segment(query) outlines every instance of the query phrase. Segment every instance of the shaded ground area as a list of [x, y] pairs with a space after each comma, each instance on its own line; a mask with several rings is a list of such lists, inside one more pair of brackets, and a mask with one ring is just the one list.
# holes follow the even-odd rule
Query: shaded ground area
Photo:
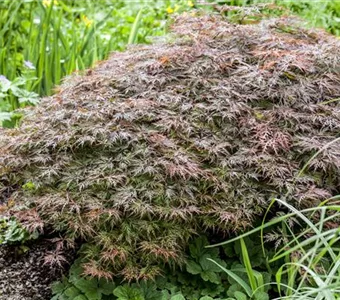
[[49, 250], [48, 243], [47, 241], [43, 241], [38, 244], [32, 245], [27, 253], [21, 255], [12, 247], [4, 246], [0, 248], [0, 300], [47, 300], [51, 298], [50, 284], [60, 276], [60, 272], [56, 272], [44, 264], [44, 257]]

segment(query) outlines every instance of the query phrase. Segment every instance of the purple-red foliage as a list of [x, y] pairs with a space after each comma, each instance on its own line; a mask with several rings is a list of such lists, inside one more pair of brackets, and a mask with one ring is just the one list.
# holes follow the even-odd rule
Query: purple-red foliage
[[89, 243], [84, 252], [85, 261], [84, 268], [87, 274], [108, 278], [119, 273], [127, 279], [151, 277], [158, 274], [161, 263], [181, 263], [184, 258], [183, 250], [193, 234], [205, 232], [237, 232], [251, 225], [255, 218], [261, 215], [272, 198], [287, 195], [287, 201], [302, 207], [313, 205], [335, 193], [339, 193], [340, 144], [336, 141], [318, 155], [301, 176], [297, 177], [298, 172], [311, 156], [340, 134], [340, 112], [338, 102], [326, 102], [340, 96], [340, 40], [321, 31], [302, 29], [296, 21], [291, 19], [264, 20], [255, 25], [235, 25], [218, 15], [182, 15], [175, 20], [171, 33], [164, 40], [149, 46], [136, 46], [122, 53], [116, 53], [97, 67], [83, 75], [74, 75], [63, 84], [55, 96], [43, 99], [42, 104], [28, 113], [20, 128], [3, 131], [0, 141], [0, 191], [12, 191], [4, 196], [28, 207], [39, 216], [32, 217], [59, 232], [67, 239], [81, 239]]

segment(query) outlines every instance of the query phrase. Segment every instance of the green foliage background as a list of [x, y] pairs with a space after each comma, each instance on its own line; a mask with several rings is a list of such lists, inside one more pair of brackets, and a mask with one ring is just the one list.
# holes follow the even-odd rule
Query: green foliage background
[[[2, 84], [4, 80], [0, 80], [0, 122], [5, 121], [4, 126], [11, 127], [17, 123], [18, 115], [9, 112], [29, 104], [35, 104], [36, 93], [43, 96], [52, 94], [54, 86], [59, 84], [65, 75], [92, 67], [97, 62], [106, 58], [110, 52], [124, 50], [128, 43], [146, 43], [150, 41], [150, 37], [164, 34], [168, 17], [172, 13], [190, 9], [193, 5], [191, 1], [149, 1], [145, 0], [137, 1], [119, 1], [102, 0], [94, 1], [86, 0], [82, 1], [68, 0], [0, 0], [0, 74], [12, 82], [19, 78], [27, 92], [35, 92], [24, 101], [20, 101], [15, 93], [7, 92]], [[31, 74], [30, 78], [26, 78], [27, 73]]]
[[340, 35], [340, 0], [272, 0], [218, 0], [216, 1], [212, 1], [220, 4], [233, 5], [248, 5], [257, 4], [272, 3], [281, 6], [307, 20], [311, 26], [316, 27], [322, 27], [331, 33], [336, 35]]

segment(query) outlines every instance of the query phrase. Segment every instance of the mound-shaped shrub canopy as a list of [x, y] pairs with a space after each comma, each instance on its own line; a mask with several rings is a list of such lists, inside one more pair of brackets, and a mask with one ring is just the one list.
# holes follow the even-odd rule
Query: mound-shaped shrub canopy
[[[340, 111], [337, 101], [329, 101], [340, 96], [340, 41], [321, 31], [301, 29], [292, 19], [265, 20], [253, 25], [236, 25], [217, 15], [183, 16], [177, 18], [170, 34], [164, 40], [149, 46], [136, 46], [123, 53], [117, 53], [94, 69], [81, 76], [74, 76], [65, 82], [55, 96], [44, 99], [40, 105], [28, 113], [20, 128], [3, 131], [1, 138], [0, 188], [4, 199], [10, 198], [28, 207], [18, 215], [29, 227], [41, 226], [41, 222], [71, 240], [80, 239], [87, 241], [84, 269], [87, 274], [107, 277], [119, 274], [128, 279], [151, 277], [158, 273], [161, 263], [181, 263], [184, 258], [183, 251], [189, 239], [196, 233], [224, 233], [239, 231], [251, 225], [255, 217], [261, 215], [272, 198], [284, 195], [289, 202], [303, 206], [313, 205], [326, 197], [339, 192], [340, 144], [334, 140], [340, 131]], [[311, 156], [331, 141], [334, 141], [316, 157], [301, 176], [296, 175]]]

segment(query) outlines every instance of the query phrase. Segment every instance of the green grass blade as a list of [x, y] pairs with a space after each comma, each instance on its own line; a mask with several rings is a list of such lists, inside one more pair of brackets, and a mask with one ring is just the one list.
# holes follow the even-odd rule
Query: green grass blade
[[229, 270], [228, 270], [213, 260], [209, 258], [207, 258], [207, 259], [215, 264], [229, 276], [235, 280], [244, 290], [249, 297], [251, 297], [252, 293], [252, 289], [251, 288], [243, 279], [233, 272]]
[[329, 245], [318, 228], [300, 211], [295, 208], [291, 205], [279, 199], [276, 199], [279, 203], [285, 206], [296, 215], [306, 223], [308, 227], [310, 227], [315, 233], [315, 234], [319, 236], [323, 243], [325, 247], [329, 250], [329, 254], [331, 255], [332, 259], [335, 259], [336, 255], [335, 254], [329, 246]]
[[243, 238], [240, 238], [241, 250], [243, 261], [244, 264], [246, 269], [248, 278], [253, 292], [257, 289], [257, 283], [254, 274], [249, 257], [246, 245]]
[[[296, 212], [294, 212], [275, 218], [268, 222], [267, 222], [260, 226], [246, 232], [236, 237], [223, 242], [211, 245], [206, 246], [206, 248], [210, 248], [215, 247], [222, 246], [236, 241], [247, 236], [249, 236], [266, 228], [270, 227], [279, 223], [285, 220], [294, 216], [296, 216]], [[306, 213], [314, 211], [318, 208], [309, 208], [299, 211], [302, 213]], [[276, 200], [275, 198], [272, 202], [273, 202], [277, 201]], [[340, 205], [339, 208], [340, 210]]]
[[132, 44], [136, 43], [137, 39], [138, 32], [141, 19], [142, 19], [143, 8], [141, 8], [138, 13], [135, 19], [129, 36], [128, 43], [129, 45]]

